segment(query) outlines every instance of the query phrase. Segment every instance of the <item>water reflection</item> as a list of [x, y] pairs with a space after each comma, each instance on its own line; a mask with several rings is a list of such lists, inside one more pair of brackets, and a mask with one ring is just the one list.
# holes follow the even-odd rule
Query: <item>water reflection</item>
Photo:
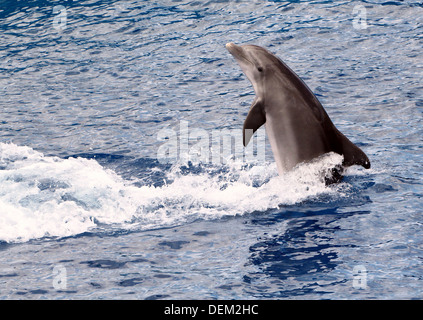
[[[270, 220], [264, 217], [253, 220], [254, 224], [269, 224], [285, 222], [285, 226], [278, 234], [263, 234], [259, 241], [249, 248], [251, 254], [248, 262], [258, 267], [259, 271], [253, 274], [249, 274], [244, 277], [244, 282], [260, 286], [261, 279], [272, 277], [274, 281], [266, 281], [267, 284], [273, 283], [274, 287], [266, 286], [261, 289], [261, 297], [271, 296], [288, 297], [303, 295], [310, 293], [327, 293], [325, 287], [333, 287], [337, 283], [345, 282], [347, 280], [334, 277], [330, 274], [338, 265], [343, 263], [338, 256], [340, 248], [353, 246], [346, 243], [339, 243], [336, 238], [336, 234], [341, 228], [339, 221], [353, 215], [369, 214], [369, 211], [340, 212], [339, 207], [313, 209], [309, 207], [305, 209], [297, 206], [287, 211], [277, 214]], [[371, 202], [367, 197], [366, 202]]]

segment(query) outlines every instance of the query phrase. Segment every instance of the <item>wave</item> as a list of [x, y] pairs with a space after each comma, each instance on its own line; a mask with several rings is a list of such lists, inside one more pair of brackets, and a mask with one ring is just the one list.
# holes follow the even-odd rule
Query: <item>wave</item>
[[[302, 164], [283, 176], [278, 176], [275, 163], [244, 163], [233, 161], [220, 165], [196, 166], [189, 167], [178, 164], [174, 165], [164, 173], [163, 184], [142, 184], [142, 180], [125, 179], [114, 171], [99, 164], [96, 160], [79, 157], [66, 159], [45, 155], [26, 146], [20, 146], [10, 143], [0, 143], [0, 240], [7, 242], [25, 242], [32, 239], [69, 237], [87, 232], [102, 232], [109, 230], [145, 230], [178, 225], [200, 219], [218, 219], [225, 216], [234, 216], [274, 209], [327, 195], [339, 196], [343, 189], [338, 186], [326, 187], [321, 171], [329, 170], [342, 162], [342, 157], [335, 154], [329, 154], [311, 163]], [[152, 170], [163, 170], [159, 167]]]

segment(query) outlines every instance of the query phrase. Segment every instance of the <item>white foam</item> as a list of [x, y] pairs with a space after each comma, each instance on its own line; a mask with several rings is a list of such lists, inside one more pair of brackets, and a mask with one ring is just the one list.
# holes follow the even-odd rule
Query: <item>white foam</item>
[[10, 242], [21, 242], [48, 236], [61, 237], [76, 235], [96, 228], [100, 229], [110, 227], [141, 230], [179, 224], [196, 219], [217, 219], [223, 216], [243, 215], [256, 211], [264, 211], [284, 205], [294, 204], [323, 194], [336, 193], [335, 189], [327, 187], [321, 177], [322, 168], [328, 168], [343, 161], [341, 157], [332, 153], [312, 163], [301, 165], [291, 172], [281, 177], [277, 175], [276, 166], [272, 163], [249, 165], [231, 162], [219, 168], [204, 168], [197, 173], [183, 173], [181, 166], [175, 165], [166, 175], [166, 184], [160, 187], [146, 185], [141, 187], [135, 186], [133, 181], [126, 181], [112, 170], [103, 168], [97, 161], [80, 158], [63, 159], [56, 157], [48, 157], [28, 147], [0, 143], [0, 240]]

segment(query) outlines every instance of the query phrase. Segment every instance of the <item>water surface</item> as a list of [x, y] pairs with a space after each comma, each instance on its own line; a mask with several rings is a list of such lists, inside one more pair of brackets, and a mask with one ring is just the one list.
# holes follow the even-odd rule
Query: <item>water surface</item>
[[[422, 299], [422, 158], [423, 66], [422, 45], [423, 7], [417, 1], [206, 1], [157, 1], [0, 1], [0, 298], [5, 299], [222, 299]], [[372, 163], [372, 169], [350, 168], [342, 184], [326, 186], [317, 173], [323, 167], [342, 161], [334, 154], [321, 162], [301, 166], [285, 177], [279, 177], [266, 139], [265, 157], [245, 161], [229, 156], [216, 161], [187, 162], [195, 155], [177, 145], [176, 161], [165, 162], [158, 155], [165, 134], [174, 133], [179, 140], [185, 134], [203, 132], [212, 144], [212, 132], [235, 132], [240, 129], [254, 96], [253, 89], [224, 46], [228, 42], [263, 45], [284, 60], [313, 90], [338, 128], [365, 151]], [[191, 139], [188, 150], [196, 144]]]

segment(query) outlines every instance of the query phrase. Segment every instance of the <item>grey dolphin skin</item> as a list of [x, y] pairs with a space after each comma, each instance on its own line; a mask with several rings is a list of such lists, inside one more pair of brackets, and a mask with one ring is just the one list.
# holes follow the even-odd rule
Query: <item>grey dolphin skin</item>
[[316, 97], [303, 81], [281, 60], [264, 48], [254, 45], [243, 45], [239, 46], [229, 42], [226, 47], [239, 64], [242, 70], [253, 85], [256, 96], [245, 120], [243, 129], [244, 135], [244, 146], [246, 146], [254, 132], [265, 123], [267, 133], [278, 169], [279, 174], [289, 171], [299, 163], [309, 161], [326, 153], [333, 152], [344, 156], [342, 167], [360, 165], [367, 169], [370, 168], [370, 162], [365, 153], [336, 128]]

